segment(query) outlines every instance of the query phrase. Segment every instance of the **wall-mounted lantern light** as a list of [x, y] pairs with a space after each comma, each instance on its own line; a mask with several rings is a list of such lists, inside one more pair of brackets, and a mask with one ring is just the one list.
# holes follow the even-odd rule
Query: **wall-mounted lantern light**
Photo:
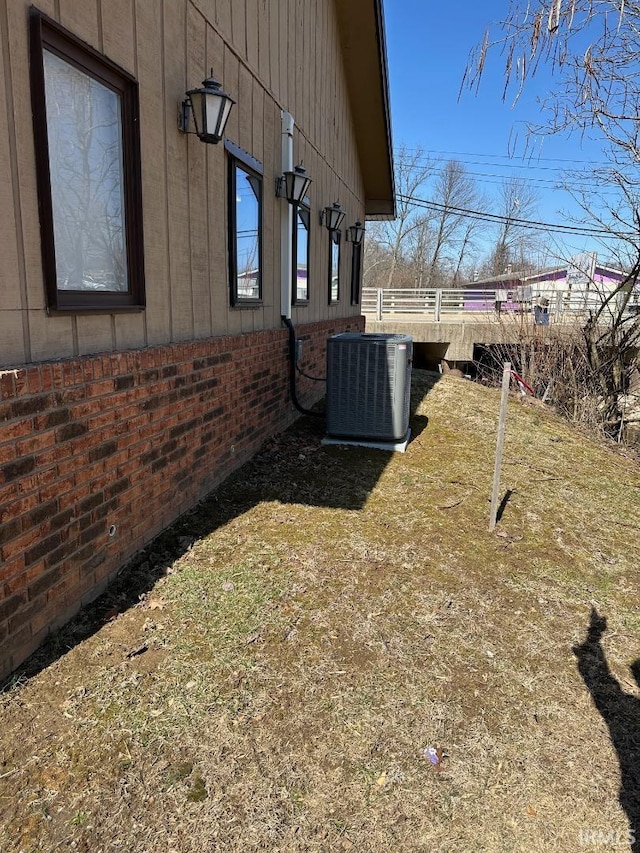
[[194, 133], [190, 129], [190, 115], [192, 116], [196, 134], [202, 142], [217, 144], [223, 137], [225, 128], [231, 109], [235, 102], [231, 97], [222, 90], [221, 85], [211, 76], [202, 82], [202, 88], [189, 90], [181, 104], [178, 125], [180, 130], [185, 133]]
[[285, 171], [282, 176], [276, 179], [276, 195], [281, 198], [285, 198], [292, 204], [298, 204], [302, 202], [309, 188], [311, 181], [302, 165], [295, 167], [293, 171]]
[[365, 228], [360, 221], [356, 221], [355, 224], [346, 229], [346, 240], [355, 244], [361, 244], [365, 233]]
[[321, 224], [324, 224], [329, 231], [334, 231], [338, 230], [346, 214], [346, 213], [338, 202], [334, 202], [332, 206], [328, 206], [320, 211], [320, 220]]

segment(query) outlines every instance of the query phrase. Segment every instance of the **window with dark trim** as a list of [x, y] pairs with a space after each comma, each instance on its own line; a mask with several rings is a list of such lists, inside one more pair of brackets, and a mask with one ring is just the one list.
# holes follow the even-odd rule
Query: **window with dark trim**
[[293, 300], [294, 304], [304, 304], [309, 302], [309, 268], [310, 246], [309, 242], [310, 224], [310, 211], [308, 207], [303, 205], [298, 205], [295, 209], [293, 224]]
[[351, 305], [357, 305], [360, 303], [360, 297], [362, 270], [362, 255], [363, 243], [352, 243], [352, 257], [351, 280]]
[[52, 311], [85, 312], [107, 312], [144, 308], [144, 277], [138, 91], [136, 79], [34, 8], [30, 17], [30, 54], [31, 88], [44, 277], [48, 308]]
[[229, 155], [229, 252], [230, 298], [231, 306], [261, 304], [262, 298], [262, 166], [249, 155], [243, 156], [241, 150], [231, 144], [226, 145]]
[[330, 241], [329, 244], [329, 304], [335, 304], [339, 302], [340, 296], [340, 258], [341, 232], [338, 230], [329, 232]]

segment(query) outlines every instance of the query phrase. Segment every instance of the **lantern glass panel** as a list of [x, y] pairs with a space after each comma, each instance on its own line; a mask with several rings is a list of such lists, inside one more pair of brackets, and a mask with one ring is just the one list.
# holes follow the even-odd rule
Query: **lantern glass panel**
[[193, 92], [189, 94], [192, 115], [195, 127], [196, 134], [200, 137], [203, 132], [204, 117], [203, 112], [204, 107], [203, 102], [204, 96], [198, 92]]
[[206, 123], [205, 128], [207, 136], [214, 136], [218, 135], [218, 131], [221, 107], [221, 99], [219, 95], [211, 94], [207, 93], [204, 97], [205, 103], [205, 117]]
[[218, 137], [222, 137], [232, 107], [234, 102], [226, 96], [218, 99], [225, 102], [221, 104], [220, 115], [216, 132]]

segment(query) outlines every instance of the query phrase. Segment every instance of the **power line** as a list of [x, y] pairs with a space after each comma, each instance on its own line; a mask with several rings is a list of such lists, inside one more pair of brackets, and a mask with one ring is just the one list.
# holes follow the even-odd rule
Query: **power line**
[[[513, 163], [504, 163], [490, 164], [476, 160], [467, 160], [463, 161], [458, 161], [465, 165], [492, 166], [494, 165], [499, 168], [503, 168], [525, 170], [563, 172], [565, 167], [540, 166], [536, 166], [525, 162], [521, 164]], [[427, 157], [423, 158], [417, 158], [421, 163], [432, 162], [452, 162], [452, 157], [436, 157], [434, 158]], [[568, 170], [569, 174], [591, 174], [593, 170], [593, 166], [590, 168]], [[412, 165], [416, 161], [409, 158], [398, 157], [397, 161], [405, 165]], [[569, 161], [574, 163], [580, 161]]]
[[[533, 184], [551, 184], [554, 189], [558, 187], [559, 181], [551, 179], [539, 178], [523, 176], [504, 175], [497, 173], [488, 173], [469, 170], [464, 173], [464, 176], [483, 178], [491, 178], [496, 179], [509, 180], [515, 177], [520, 180]], [[496, 183], [499, 182], [495, 180], [489, 181], [484, 180], [485, 183]], [[445, 170], [440, 170], [441, 175]]]
[[561, 233], [565, 233], [578, 236], [618, 237], [610, 232], [603, 229], [592, 229], [585, 226], [570, 226], [554, 223], [548, 223], [540, 221], [522, 219], [514, 217], [445, 205], [425, 199], [409, 196], [397, 195], [398, 199], [438, 213], [448, 212], [463, 216], [493, 223], [507, 223], [536, 230], [551, 230]]
[[495, 224], [500, 223], [507, 223], [534, 230], [543, 230], [575, 236], [589, 236], [604, 239], [621, 239], [625, 237], [630, 239], [632, 235], [617, 234], [603, 229], [590, 228], [586, 226], [573, 226], [523, 219], [464, 208], [453, 207], [417, 197], [397, 194], [396, 198], [400, 201], [438, 213], [446, 212]]
[[[518, 180], [522, 181], [536, 189], [538, 189], [542, 192], [552, 190], [556, 190], [564, 192], [570, 192], [569, 189], [557, 180], [537, 178], [531, 178], [524, 176], [516, 176]], [[505, 181], [509, 181], [515, 176], [509, 175], [502, 175], [494, 173], [480, 173], [472, 171], [467, 171], [465, 175], [474, 179], [475, 183], [485, 183], [500, 187]], [[593, 189], [593, 183], [586, 180], [579, 182], [573, 182], [572, 189], [581, 192], [586, 192], [588, 188]], [[610, 187], [608, 188], [598, 188], [598, 195], [611, 194], [616, 194], [615, 188]]]
[[[545, 193], [554, 190], [571, 194], [571, 190], [567, 187], [554, 181], [547, 181], [542, 186], [542, 179], [539, 180], [522, 178], [532, 189]], [[495, 175], [493, 179], [486, 177], [476, 177], [477, 173], [468, 173], [478, 184], [490, 184], [494, 186], [502, 186], [504, 180], [508, 180], [510, 176], [505, 176]], [[586, 193], [594, 187], [586, 182], [581, 184], [576, 183], [572, 186], [572, 190], [581, 193]], [[598, 188], [598, 195], [618, 195], [614, 188]]]
[[[426, 155], [431, 154], [439, 154], [451, 157], [481, 157], [499, 159], [513, 159], [510, 155], [490, 154], [485, 154], [477, 152], [452, 152], [444, 150], [421, 149], [415, 148], [404, 148], [404, 152], [421, 151]], [[605, 161], [596, 161], [587, 159], [585, 160], [573, 158], [563, 158], [533, 157], [527, 159], [533, 159], [545, 162], [555, 162], [584, 163], [593, 166], [603, 166], [610, 165]]]
[[[567, 190], [564, 185], [570, 178], [573, 188], [579, 191], [585, 191], [589, 188], [593, 188], [593, 170], [584, 169], [570, 170], [563, 170], [551, 167], [531, 167], [508, 164], [494, 164], [498, 168], [521, 169], [517, 175], [492, 172], [481, 172], [466, 168], [473, 165], [490, 167], [493, 165], [474, 161], [458, 161], [465, 168], [464, 175], [476, 179], [478, 183], [490, 183], [495, 185], [515, 179], [525, 182], [533, 186], [539, 186], [542, 191], [550, 189]], [[522, 174], [522, 170], [528, 171], [530, 169], [538, 169], [555, 172], [559, 175], [555, 179], [540, 177], [529, 174]], [[415, 165], [415, 161], [397, 158], [396, 162], [401, 166], [411, 167]], [[615, 189], [611, 187], [598, 189], [599, 194], [615, 194]], [[444, 158], [436, 158], [433, 162], [439, 164], [453, 162]], [[438, 167], [437, 174], [442, 174], [445, 167]], [[427, 164], [428, 160], [421, 161], [423, 166]]]

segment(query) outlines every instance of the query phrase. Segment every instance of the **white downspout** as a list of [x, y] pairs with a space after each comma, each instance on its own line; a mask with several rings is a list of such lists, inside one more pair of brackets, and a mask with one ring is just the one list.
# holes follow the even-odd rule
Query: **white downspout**
[[[293, 217], [293, 206], [285, 198], [281, 207], [281, 316], [286, 319], [291, 319], [292, 289], [292, 239]], [[281, 114], [282, 126], [281, 137], [282, 159], [282, 173], [293, 170], [293, 142], [294, 120], [291, 114], [283, 110]]]

